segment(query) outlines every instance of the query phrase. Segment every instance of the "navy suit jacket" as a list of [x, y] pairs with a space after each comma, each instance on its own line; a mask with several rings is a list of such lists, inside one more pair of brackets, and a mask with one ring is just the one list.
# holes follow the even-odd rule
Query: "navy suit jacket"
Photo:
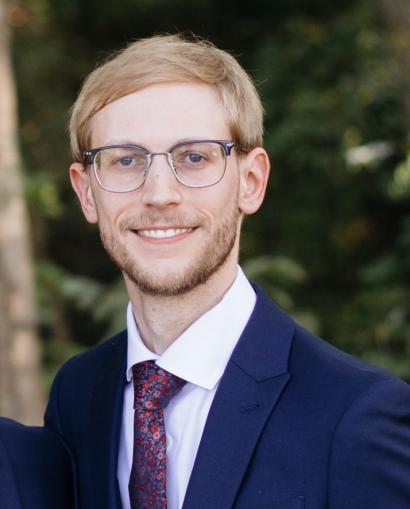
[[71, 461], [70, 455], [57, 435], [46, 429], [38, 427], [28, 427], [8, 419], [0, 418], [0, 509], [71, 509], [75, 508]]
[[[182, 509], [410, 509], [410, 387], [388, 373], [353, 358], [308, 333], [272, 304], [258, 289], [254, 311], [227, 365], [209, 413]], [[116, 509], [121, 507], [117, 479], [117, 462], [125, 377], [126, 353], [126, 331], [67, 362], [56, 377], [46, 415], [46, 425], [62, 435], [73, 452], [78, 472], [78, 491], [81, 509]]]

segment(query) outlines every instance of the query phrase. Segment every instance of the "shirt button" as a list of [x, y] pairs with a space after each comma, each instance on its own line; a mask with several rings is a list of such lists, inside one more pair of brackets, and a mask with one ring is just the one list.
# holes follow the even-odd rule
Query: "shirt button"
[[171, 449], [173, 444], [173, 440], [171, 436], [167, 434], [166, 437], [166, 442], [167, 450]]

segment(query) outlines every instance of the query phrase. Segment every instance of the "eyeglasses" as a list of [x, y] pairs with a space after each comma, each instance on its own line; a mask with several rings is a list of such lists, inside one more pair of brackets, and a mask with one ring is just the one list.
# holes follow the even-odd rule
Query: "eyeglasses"
[[224, 140], [200, 140], [196, 141], [188, 141], [176, 144], [169, 148], [167, 152], [150, 152], [146, 148], [134, 145], [113, 145], [87, 150], [83, 153], [85, 165], [92, 165], [98, 184], [107, 191], [120, 193], [134, 191], [143, 185], [147, 177], [152, 161], [153, 156], [161, 155], [165, 156], [176, 179], [185, 186], [192, 188], [201, 188], [213, 186], [223, 179], [226, 168], [226, 159], [230, 154], [236, 142]]

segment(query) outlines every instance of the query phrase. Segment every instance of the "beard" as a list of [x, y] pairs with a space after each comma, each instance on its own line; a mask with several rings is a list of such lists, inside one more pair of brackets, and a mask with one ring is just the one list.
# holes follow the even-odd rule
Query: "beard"
[[[224, 217], [212, 229], [201, 223], [201, 228], [207, 229], [209, 236], [208, 242], [197, 248], [192, 257], [184, 267], [174, 270], [167, 270], [165, 275], [157, 275], [161, 271], [156, 268], [155, 261], [146, 269], [138, 259], [138, 253], [133, 253], [125, 247], [111, 231], [100, 226], [100, 235], [102, 243], [110, 257], [123, 273], [142, 293], [153, 296], [171, 297], [183, 295], [206, 283], [226, 262], [234, 249], [239, 231], [240, 217], [237, 196], [230, 209], [224, 211]], [[120, 226], [122, 231], [142, 228], [142, 225], [169, 224], [193, 224], [193, 220], [181, 215], [169, 217], [164, 216], [160, 217], [151, 213], [145, 213], [136, 221], [126, 222]]]

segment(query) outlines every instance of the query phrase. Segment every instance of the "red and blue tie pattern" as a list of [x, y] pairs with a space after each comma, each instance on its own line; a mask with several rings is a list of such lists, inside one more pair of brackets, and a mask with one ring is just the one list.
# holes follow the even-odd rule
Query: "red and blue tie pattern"
[[154, 361], [147, 361], [133, 365], [134, 401], [134, 432], [133, 461], [129, 484], [129, 489], [131, 509], [167, 509], [166, 490], [166, 438], [163, 409], [167, 406], [170, 400], [184, 385], [185, 381], [178, 377], [157, 366]]

